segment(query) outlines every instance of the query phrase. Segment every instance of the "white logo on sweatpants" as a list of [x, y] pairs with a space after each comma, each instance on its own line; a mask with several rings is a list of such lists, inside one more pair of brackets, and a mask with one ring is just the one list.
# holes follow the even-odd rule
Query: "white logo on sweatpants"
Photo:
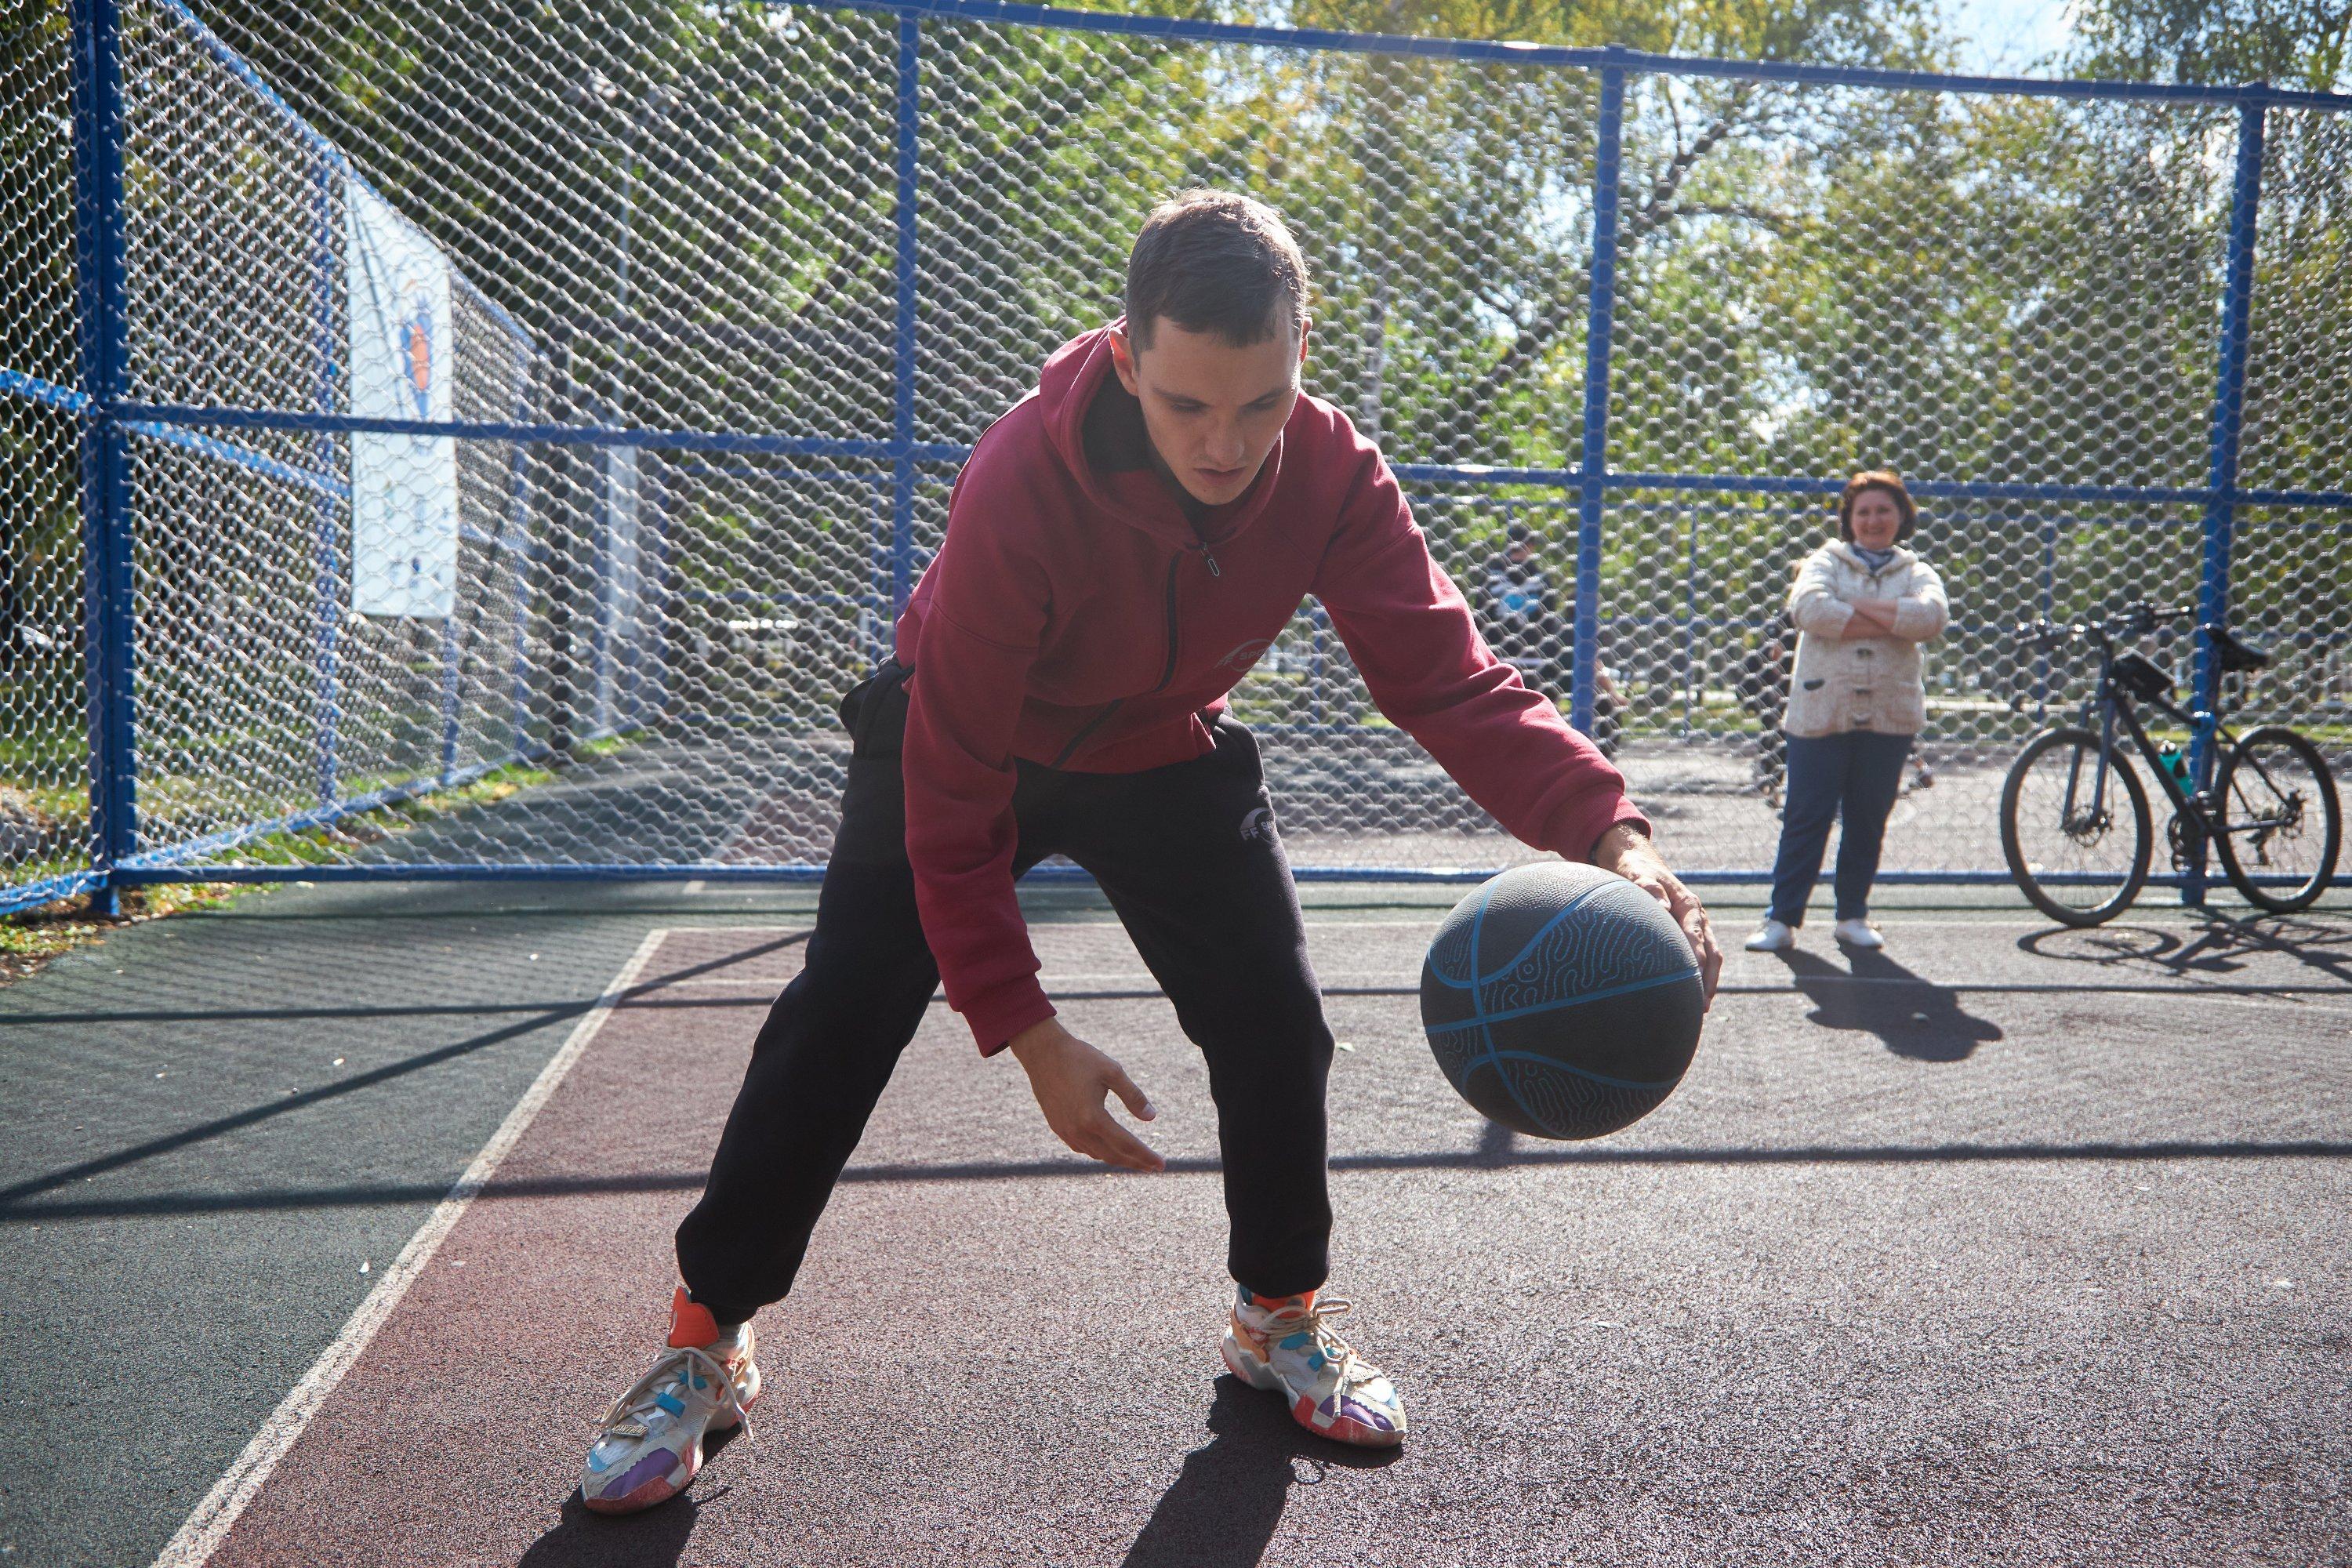
[[1243, 839], [1261, 838], [1272, 843], [1276, 837], [1275, 823], [1269, 807], [1260, 806], [1250, 811], [1242, 821], [1239, 834]]

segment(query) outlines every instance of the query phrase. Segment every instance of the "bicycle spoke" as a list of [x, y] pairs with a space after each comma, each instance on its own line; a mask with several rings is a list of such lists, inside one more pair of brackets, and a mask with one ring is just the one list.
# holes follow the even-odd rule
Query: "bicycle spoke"
[[2326, 871], [2326, 826], [2315, 807], [2322, 786], [2303, 757], [2288, 746], [2257, 740], [2240, 749], [2221, 807], [2221, 831], [2230, 841], [2241, 868], [2267, 887], [2275, 887], [2282, 896], [2291, 896]]
[[2138, 826], [2115, 765], [2091, 746], [2058, 746], [2043, 752], [2020, 776], [2015, 832], [2027, 873], [2052, 900], [2072, 908], [2091, 911], [2114, 900], [2131, 880], [2139, 849]]

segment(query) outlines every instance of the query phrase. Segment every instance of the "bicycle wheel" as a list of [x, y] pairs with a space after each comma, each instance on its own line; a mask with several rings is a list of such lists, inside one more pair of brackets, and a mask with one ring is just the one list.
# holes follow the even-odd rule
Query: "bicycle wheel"
[[2307, 908], [2329, 886], [2340, 845], [2340, 809], [2330, 770], [2315, 745], [2294, 731], [2273, 726], [2255, 729], [2223, 754], [2216, 778], [2216, 847], [2228, 879], [2253, 904], [2273, 912], [2289, 912]]
[[[2092, 926], [2106, 921], [2130, 905], [2147, 879], [2153, 848], [2148, 803], [2136, 773], [2119, 754], [2102, 756], [2098, 738], [2085, 729], [2063, 728], [2045, 731], [2030, 742], [2006, 776], [2000, 816], [2003, 851], [2014, 880], [2032, 903], [2050, 918], [2071, 926]], [[2105, 770], [2104, 790], [2098, 788], [2101, 766]]]

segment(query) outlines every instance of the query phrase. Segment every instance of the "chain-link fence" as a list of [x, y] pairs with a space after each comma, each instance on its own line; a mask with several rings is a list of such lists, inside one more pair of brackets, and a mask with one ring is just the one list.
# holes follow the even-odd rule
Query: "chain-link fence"
[[[2081, 689], [2011, 641], [2016, 623], [2144, 597], [2201, 602], [2279, 658], [2231, 699], [2235, 712], [2292, 719], [2344, 755], [2352, 710], [2352, 100], [2256, 90], [2011, 83], [958, 4], [218, 5], [199, 16], [176, 0], [15, 0], [0, 77], [0, 398], [8, 544], [0, 587], [0, 909], [106, 883], [201, 878], [547, 874], [809, 875], [824, 863], [846, 751], [832, 706], [876, 658], [940, 534], [956, 464], [1057, 344], [1116, 314], [1128, 242], [1154, 203], [1193, 184], [1245, 188], [1286, 215], [1317, 278], [1308, 385], [1379, 438], [1493, 645], [1613, 751], [1679, 867], [1754, 876], [1775, 846], [1787, 589], [1851, 470], [1899, 468], [1923, 501], [1917, 545], [1947, 581], [1954, 622], [1928, 653], [1929, 719], [1885, 855], [1890, 876], [1997, 876], [1997, 781], [2021, 738]], [[1264, 734], [1293, 860], [1308, 875], [1431, 875], [1525, 858], [1374, 706], [1312, 601], [1233, 696]]]

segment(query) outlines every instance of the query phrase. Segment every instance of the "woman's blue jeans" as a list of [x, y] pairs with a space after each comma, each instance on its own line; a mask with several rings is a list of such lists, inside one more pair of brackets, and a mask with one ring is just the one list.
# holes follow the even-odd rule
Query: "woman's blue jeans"
[[1877, 869], [1885, 823], [1898, 794], [1904, 763], [1912, 746], [1912, 736], [1852, 731], [1824, 737], [1787, 737], [1784, 818], [1774, 872], [1769, 916], [1793, 927], [1802, 923], [1807, 899], [1821, 869], [1832, 820], [1842, 820], [1841, 840], [1833, 878], [1837, 920], [1859, 919], [1866, 915], [1870, 889]]

